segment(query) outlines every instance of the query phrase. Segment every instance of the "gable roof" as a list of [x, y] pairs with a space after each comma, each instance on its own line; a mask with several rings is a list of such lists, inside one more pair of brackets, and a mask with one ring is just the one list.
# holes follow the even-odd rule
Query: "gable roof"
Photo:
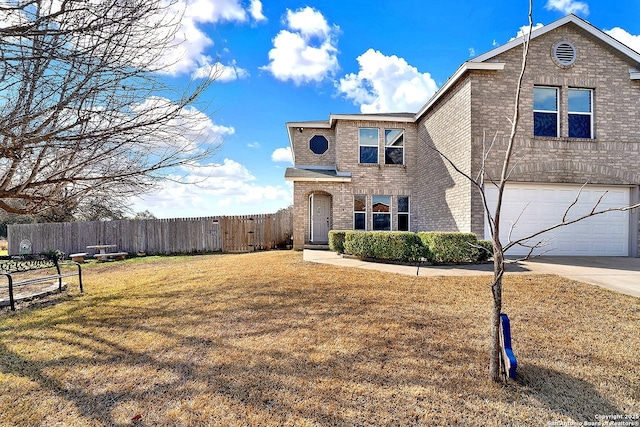
[[[640, 64], [640, 54], [596, 27], [584, 20], [573, 14], [570, 14], [552, 23], [539, 28], [532, 31], [531, 36], [532, 40], [569, 23], [573, 23], [583, 30], [626, 56], [636, 64]], [[490, 51], [471, 59], [470, 62], [484, 62], [493, 58], [498, 55], [524, 43], [525, 36], [523, 35], [504, 44]]]
[[[415, 118], [416, 121], [436, 103], [467, 71], [480, 69], [489, 70], [502, 70], [506, 64], [492, 61], [495, 57], [509, 50], [522, 45], [525, 41], [525, 34], [508, 42], [492, 50], [478, 56], [462, 64], [460, 67], [420, 110], [416, 113]], [[628, 58], [639, 69], [630, 69], [629, 71], [631, 80], [640, 79], [640, 54], [586, 21], [573, 14], [570, 14], [552, 23], [539, 28], [531, 32], [531, 40], [541, 36], [567, 24], [572, 23], [612, 48], [616, 50]]]

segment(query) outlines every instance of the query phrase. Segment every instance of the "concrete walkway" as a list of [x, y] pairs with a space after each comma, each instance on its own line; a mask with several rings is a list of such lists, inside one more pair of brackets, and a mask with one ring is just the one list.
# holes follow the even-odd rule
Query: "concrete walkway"
[[[527, 274], [555, 274], [569, 279], [599, 286], [631, 296], [640, 297], [640, 258], [612, 257], [540, 257], [529, 261], [508, 265], [507, 273]], [[458, 276], [485, 275], [489, 276], [493, 274], [493, 263], [474, 265], [444, 266], [425, 266], [421, 267], [413, 266], [378, 263], [343, 257], [331, 251], [304, 249], [303, 260], [313, 262], [322, 263], [402, 274], [425, 276]]]

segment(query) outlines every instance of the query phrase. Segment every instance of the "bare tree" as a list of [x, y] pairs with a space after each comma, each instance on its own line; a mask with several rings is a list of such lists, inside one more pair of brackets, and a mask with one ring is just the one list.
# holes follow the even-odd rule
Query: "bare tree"
[[[528, 31], [523, 37], [522, 62], [516, 85], [513, 115], [509, 120], [510, 130], [504, 153], [504, 157], [498, 178], [488, 177], [485, 163], [495, 145], [496, 135], [489, 144], [484, 138], [483, 157], [480, 169], [475, 178], [465, 172], [460, 168], [443, 152], [435, 147], [431, 146], [455, 171], [465, 177], [477, 190], [481, 197], [493, 245], [494, 276], [491, 285], [493, 300], [493, 307], [491, 317], [491, 339], [489, 376], [493, 381], [502, 382], [500, 330], [500, 315], [502, 311], [502, 301], [503, 277], [507, 267], [507, 261], [504, 254], [511, 248], [517, 246], [528, 248], [528, 253], [514, 262], [523, 261], [532, 257], [535, 249], [542, 248], [548, 243], [541, 235], [558, 228], [579, 222], [591, 217], [614, 211], [625, 211], [640, 207], [640, 204], [602, 209], [600, 205], [607, 192], [601, 195], [588, 212], [570, 217], [569, 213], [579, 200], [586, 182], [577, 194], [574, 200], [568, 206], [559, 222], [530, 234], [513, 238], [513, 230], [517, 223], [512, 224], [508, 234], [508, 242], [501, 241], [501, 212], [505, 188], [512, 174], [520, 159], [514, 161], [513, 156], [515, 148], [518, 125], [520, 117], [520, 97], [527, 64], [529, 48], [533, 26], [532, 12], [533, 8], [532, 0], [529, 1], [529, 20]], [[495, 209], [491, 209], [487, 200], [485, 190], [487, 186], [493, 186], [497, 189]]]
[[168, 60], [182, 16], [175, 0], [6, 0], [0, 2], [0, 209], [13, 213], [37, 213], [60, 206], [81, 206], [95, 198], [121, 200], [148, 190], [157, 181], [167, 177], [171, 169], [187, 163], [192, 164], [210, 155], [219, 143], [197, 127], [204, 115], [191, 106], [216, 77], [211, 76], [191, 85], [184, 93], [162, 83], [163, 74], [179, 57]]

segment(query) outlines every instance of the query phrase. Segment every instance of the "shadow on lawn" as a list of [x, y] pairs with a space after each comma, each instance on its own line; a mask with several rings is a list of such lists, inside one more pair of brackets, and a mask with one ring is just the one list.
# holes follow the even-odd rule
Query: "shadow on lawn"
[[[181, 408], [184, 416], [191, 416], [188, 400], [199, 400], [202, 392], [195, 385], [205, 385], [205, 399], [217, 396], [240, 416], [247, 410], [265, 415], [267, 423], [278, 424], [292, 417], [325, 425], [346, 425], [355, 420], [344, 417], [340, 410], [359, 414], [359, 420], [392, 415], [396, 405], [405, 405], [410, 396], [399, 390], [413, 386], [462, 390], [473, 386], [473, 380], [461, 379], [443, 384], [423, 369], [420, 360], [431, 360], [434, 366], [447, 366], [454, 353], [449, 342], [432, 343], [405, 336], [387, 336], [366, 332], [360, 333], [361, 345], [350, 351], [322, 354], [322, 346], [337, 337], [316, 332], [317, 324], [334, 317], [352, 316], [359, 327], [369, 309], [363, 301], [342, 299], [338, 296], [325, 295], [328, 310], [311, 306], [316, 291], [297, 291], [295, 299], [286, 294], [274, 295], [267, 308], [242, 304], [226, 312], [224, 318], [215, 319], [219, 313], [192, 308], [188, 315], [204, 325], [219, 324], [219, 333], [185, 333], [179, 328], [166, 326], [163, 322], [147, 323], [145, 319], [171, 319], [178, 324], [191, 322], [184, 308], [163, 304], [135, 309], [120, 307], [108, 315], [93, 318], [83, 309], [64, 313], [50, 323], [51, 338], [30, 335], [43, 327], [38, 321], [26, 327], [22, 339], [55, 340], [71, 351], [67, 357], [33, 361], [0, 344], [0, 372], [28, 378], [50, 393], [65, 401], [72, 402], [85, 422], [97, 422], [104, 425], [126, 425], [139, 409], [143, 417], [137, 425], [151, 425], [162, 421], [162, 409], [145, 412], [145, 406], [157, 396]], [[64, 379], [51, 372], [75, 371], [95, 364], [103, 366], [106, 372], [134, 367], [150, 372], [170, 372], [172, 380], [116, 387], [108, 380], [95, 377], [95, 382], [105, 384], [92, 390], [86, 385], [87, 378]], [[134, 347], [117, 339], [117, 331], [124, 331], [133, 327], [139, 332], [162, 335], [170, 338], [177, 351], [186, 356], [177, 358], [164, 348], [159, 352]], [[430, 326], [408, 322], [399, 306], [388, 319], [410, 329], [418, 329], [425, 338], [454, 320], [445, 316], [434, 316]], [[269, 345], [270, 337], [287, 337], [293, 334], [302, 341], [318, 339], [317, 344], [297, 349], [283, 349]], [[392, 396], [388, 408], [362, 408], [362, 401], [373, 401], [383, 398], [369, 395], [367, 390], [375, 390]], [[477, 350], [462, 345], [455, 351], [461, 363], [474, 364], [478, 357]], [[263, 337], [266, 348], [250, 348], [241, 342], [254, 336]], [[280, 321], [283, 315], [298, 310], [302, 313], [290, 323]], [[121, 404], [139, 408], [123, 419]], [[103, 336], [84, 328], [104, 328], [111, 331]], [[258, 288], [252, 296], [261, 298], [265, 292]], [[236, 322], [247, 326], [234, 331]], [[170, 293], [164, 297], [168, 303], [174, 298]], [[78, 308], [88, 308], [89, 303], [84, 301]], [[307, 399], [314, 402], [315, 408], [309, 408]], [[310, 356], [315, 352], [319, 359], [315, 360]], [[353, 400], [352, 392], [360, 396]]]
[[[374, 293], [351, 292], [351, 286], [317, 282], [274, 288], [269, 282], [241, 289], [231, 280], [223, 285], [194, 291], [157, 289], [152, 293], [104, 295], [86, 297], [52, 319], [24, 320], [15, 337], [32, 342], [32, 349], [56, 340], [66, 356], [34, 361], [0, 342], [0, 372], [30, 379], [48, 394], [73, 405], [84, 422], [124, 426], [139, 412], [143, 416], [138, 425], [180, 424], [178, 418], [168, 419], [168, 408], [174, 408], [173, 417], [183, 417], [182, 424], [223, 424], [206, 418], [229, 412], [244, 421], [247, 413], [264, 415], [263, 423], [275, 425], [302, 420], [320, 425], [387, 424], [399, 414], [406, 418], [394, 424], [425, 424], [425, 414], [464, 406], [465, 401], [481, 406], [496, 417], [486, 399], [502, 405], [503, 395], [474, 391], [486, 382], [486, 371], [476, 369], [486, 363], [484, 328], [474, 324], [474, 318], [441, 311], [424, 302], [419, 310], [409, 303], [416, 297], [399, 290], [404, 297], [390, 305]], [[555, 415], [580, 420], [594, 420], [595, 414], [619, 414], [618, 410], [595, 390], [592, 384], [542, 366], [524, 365], [520, 369], [519, 391], [537, 401]], [[102, 376], [89, 378], [81, 372], [84, 367], [97, 367]], [[440, 419], [429, 419], [431, 425], [443, 424], [451, 413], [443, 412]], [[149, 348], [132, 341], [137, 336], [147, 336]], [[127, 376], [128, 369], [132, 375], [145, 375], [140, 382]], [[141, 299], [142, 303], [132, 308], [126, 301]], [[51, 336], [41, 334], [47, 326]]]
[[619, 414], [624, 413], [601, 395], [597, 391], [592, 384], [563, 372], [536, 365], [524, 365], [518, 368], [518, 383], [524, 387], [523, 392], [531, 396], [560, 417], [568, 417], [575, 421], [586, 422], [584, 421], [597, 422], [596, 415], [604, 415]]

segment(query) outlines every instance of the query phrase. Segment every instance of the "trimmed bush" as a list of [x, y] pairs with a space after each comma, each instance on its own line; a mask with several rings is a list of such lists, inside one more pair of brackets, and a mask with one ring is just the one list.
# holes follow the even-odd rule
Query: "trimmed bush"
[[478, 240], [475, 234], [471, 233], [447, 232], [419, 232], [418, 235], [424, 246], [430, 250], [425, 254], [428, 261], [434, 264], [474, 263], [479, 260], [481, 249], [477, 248], [478, 244]]
[[478, 262], [482, 262], [486, 261], [493, 256], [493, 242], [488, 240], [480, 240], [479, 239], [478, 244], [481, 248], [479, 248], [478, 261]]
[[395, 232], [377, 231], [373, 232], [359, 231], [347, 231], [345, 234], [344, 247], [345, 253], [364, 258], [371, 258], [383, 260], [407, 262], [416, 261], [420, 260], [423, 255], [423, 246], [417, 234], [410, 232]]
[[345, 252], [344, 247], [345, 235], [347, 231], [345, 230], [331, 230], [328, 235], [329, 239], [329, 244], [330, 250], [341, 254]]

